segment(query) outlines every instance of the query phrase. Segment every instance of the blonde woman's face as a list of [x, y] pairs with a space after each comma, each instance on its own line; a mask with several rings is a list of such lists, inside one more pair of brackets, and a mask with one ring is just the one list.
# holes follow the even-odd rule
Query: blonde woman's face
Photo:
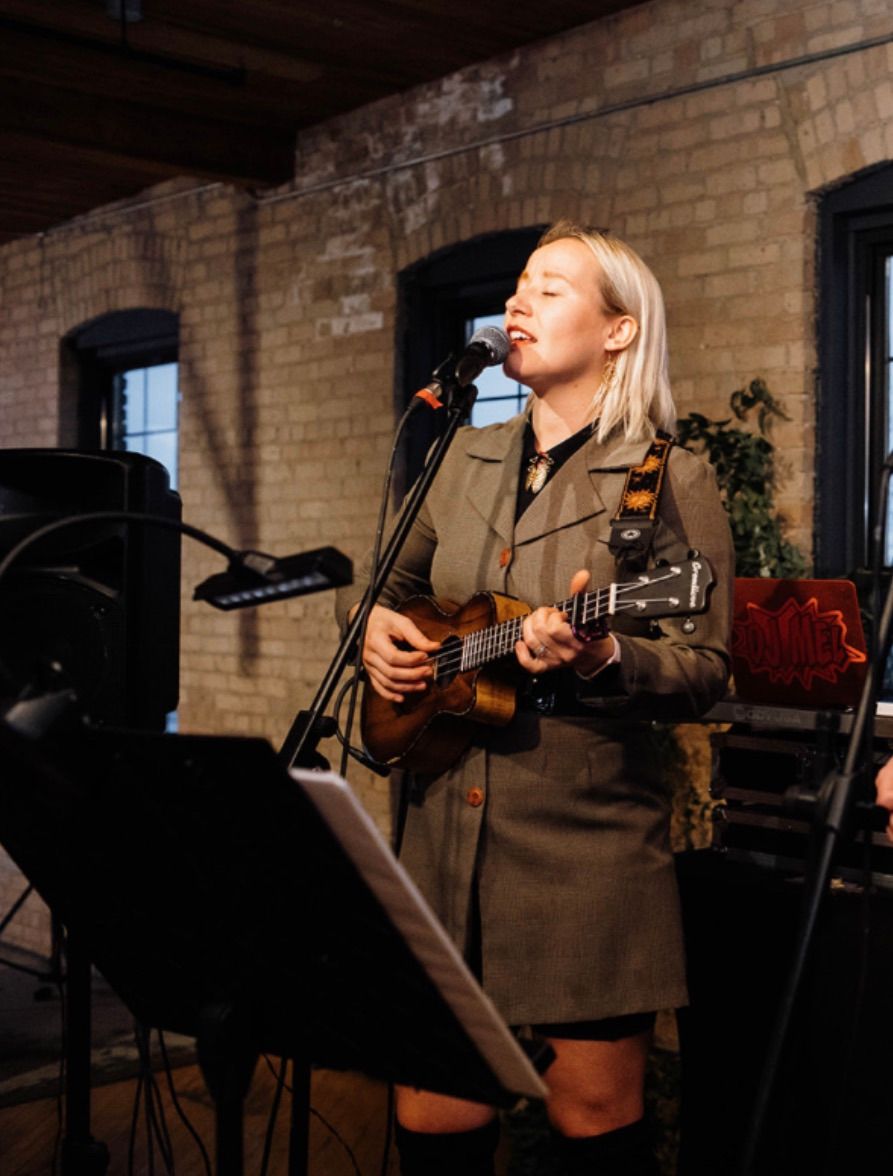
[[617, 349], [614, 337], [619, 321], [627, 316], [607, 313], [600, 290], [601, 269], [592, 252], [581, 240], [566, 238], [552, 242], [534, 251], [519, 279], [516, 291], [506, 304], [506, 330], [511, 340], [511, 350], [504, 366], [505, 374], [542, 395], [553, 388], [576, 389], [591, 398], [599, 386], [607, 352]]

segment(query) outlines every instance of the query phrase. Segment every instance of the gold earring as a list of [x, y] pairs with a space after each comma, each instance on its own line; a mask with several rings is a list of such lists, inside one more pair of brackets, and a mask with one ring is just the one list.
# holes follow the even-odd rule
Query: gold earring
[[610, 353], [606, 359], [603, 367], [602, 378], [600, 389], [602, 399], [608, 395], [613, 389], [617, 374], [617, 358], [614, 353]]

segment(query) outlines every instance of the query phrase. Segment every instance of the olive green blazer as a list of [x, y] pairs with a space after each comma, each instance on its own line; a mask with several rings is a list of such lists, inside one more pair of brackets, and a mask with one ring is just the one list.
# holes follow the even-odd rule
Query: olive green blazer
[[[711, 467], [692, 454], [674, 447], [670, 454], [650, 562], [680, 558], [695, 548], [710, 562], [716, 579], [709, 610], [686, 631], [680, 618], [648, 624], [620, 617], [615, 624], [622, 660], [588, 683], [573, 677], [583, 712], [547, 716], [522, 708], [507, 729], [481, 728], [480, 737], [457, 764], [437, 777], [419, 781], [407, 821], [401, 858], [448, 930], [480, 968], [484, 985], [510, 1024], [586, 1020], [683, 1004], [686, 996], [678, 904], [668, 837], [670, 803], [652, 723], [696, 718], [724, 694], [730, 668], [727, 650], [734, 568], [728, 524]], [[458, 432], [381, 601], [394, 606], [414, 594], [431, 592], [460, 604], [481, 588], [515, 596], [534, 606], [565, 599], [573, 572], [588, 568], [596, 587], [618, 578], [608, 539], [629, 467], [642, 461], [649, 443], [591, 439], [554, 474], [518, 521], [514, 521], [525, 417], [519, 416], [504, 424]], [[338, 595], [341, 619], [364, 588], [362, 579]]]

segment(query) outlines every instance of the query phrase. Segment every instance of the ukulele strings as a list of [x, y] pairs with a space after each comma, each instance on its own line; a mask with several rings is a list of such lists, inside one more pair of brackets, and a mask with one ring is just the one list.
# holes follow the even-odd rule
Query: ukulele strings
[[[464, 668], [471, 669], [498, 656], [503, 656], [511, 652], [515, 640], [520, 639], [520, 629], [525, 617], [515, 617], [507, 621], [474, 632], [459, 640], [458, 644], [430, 656], [423, 664], [435, 664], [435, 674], [462, 671], [462, 661], [467, 651], [466, 642], [488, 632], [493, 635], [487, 640], [483, 661]], [[583, 595], [582, 623], [598, 619], [604, 612], [610, 600], [611, 588], [602, 588]], [[641, 591], [644, 582], [616, 585], [615, 613], [626, 612], [637, 609], [637, 602], [619, 599], [623, 593]], [[647, 580], [648, 587], [678, 576], [678, 569], [671, 569], [665, 575]], [[571, 597], [555, 606], [564, 612], [570, 612], [575, 600]], [[673, 599], [669, 597], [648, 597], [648, 604], [668, 603]], [[503, 638], [513, 638], [503, 649]]]

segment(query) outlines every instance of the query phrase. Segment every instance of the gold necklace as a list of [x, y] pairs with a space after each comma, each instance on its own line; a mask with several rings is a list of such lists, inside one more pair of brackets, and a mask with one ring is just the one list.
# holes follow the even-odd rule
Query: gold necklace
[[554, 464], [554, 460], [546, 453], [537, 453], [530, 458], [524, 484], [527, 491], [536, 494], [544, 485]]

